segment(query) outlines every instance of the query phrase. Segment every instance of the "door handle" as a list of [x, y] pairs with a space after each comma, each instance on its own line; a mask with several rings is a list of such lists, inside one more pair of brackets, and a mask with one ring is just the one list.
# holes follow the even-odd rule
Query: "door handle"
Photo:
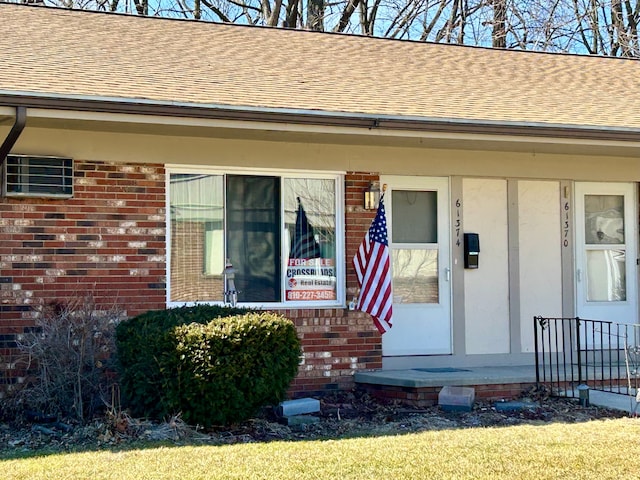
[[450, 280], [450, 276], [451, 272], [450, 268], [446, 267], [444, 270], [445, 276], [445, 281], [449, 282]]
[[577, 269], [576, 271], [577, 281], [580, 282], [582, 281], [582, 274], [581, 269]]

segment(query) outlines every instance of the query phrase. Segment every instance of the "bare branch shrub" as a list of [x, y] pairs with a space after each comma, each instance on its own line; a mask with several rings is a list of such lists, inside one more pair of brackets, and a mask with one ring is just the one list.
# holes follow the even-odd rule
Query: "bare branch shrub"
[[13, 408], [25, 411], [32, 410], [45, 414], [76, 418], [82, 422], [90, 419], [98, 410], [108, 404], [115, 373], [115, 327], [123, 317], [123, 310], [116, 305], [106, 308], [98, 306], [92, 294], [88, 293], [64, 302], [53, 302], [43, 308], [34, 328], [18, 337], [17, 343], [30, 376], [12, 397]]

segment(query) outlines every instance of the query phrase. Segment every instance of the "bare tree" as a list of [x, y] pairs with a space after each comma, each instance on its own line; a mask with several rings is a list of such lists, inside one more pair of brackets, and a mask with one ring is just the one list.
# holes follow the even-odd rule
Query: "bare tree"
[[506, 0], [490, 0], [493, 11], [492, 46], [495, 48], [506, 48], [507, 27], [506, 23], [507, 17], [507, 9]]
[[143, 15], [176, 17], [210, 21], [348, 33], [391, 38], [515, 49], [523, 49], [631, 57], [639, 57], [638, 24], [640, 20], [640, 0], [27, 0], [13, 0], [23, 3], [41, 3], [69, 8], [97, 10]]

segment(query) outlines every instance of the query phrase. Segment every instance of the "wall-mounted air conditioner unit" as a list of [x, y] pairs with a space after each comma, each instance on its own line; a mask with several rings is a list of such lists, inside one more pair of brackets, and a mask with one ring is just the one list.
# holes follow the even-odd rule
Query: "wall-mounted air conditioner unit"
[[8, 155], [5, 160], [2, 173], [2, 194], [7, 197], [41, 197], [68, 198], [73, 196], [73, 160], [68, 158], [21, 155]]

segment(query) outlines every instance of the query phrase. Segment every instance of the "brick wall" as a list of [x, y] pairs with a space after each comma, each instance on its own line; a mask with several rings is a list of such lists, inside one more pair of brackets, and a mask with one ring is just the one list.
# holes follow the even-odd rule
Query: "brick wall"
[[[165, 304], [166, 271], [165, 266], [165, 196], [164, 167], [160, 165], [139, 165], [84, 161], [74, 161], [74, 197], [62, 200], [37, 198], [0, 198], [0, 358], [11, 359], [16, 336], [32, 325], [40, 308], [52, 302], [61, 302], [92, 291], [98, 305], [105, 307], [120, 306], [131, 316], [151, 309], [162, 308]], [[13, 382], [20, 372], [7, 371], [5, 366], [4, 382]]]
[[[358, 389], [367, 393], [376, 399], [388, 402], [393, 402], [420, 407], [426, 407], [438, 404], [438, 395], [443, 386], [419, 387], [405, 387], [397, 386], [365, 384], [359, 384]], [[475, 399], [485, 401], [508, 400], [517, 398], [521, 396], [523, 392], [529, 390], [537, 384], [528, 383], [492, 384], [465, 385], [475, 389]]]
[[[164, 308], [166, 299], [166, 256], [165, 173], [162, 165], [125, 164], [76, 160], [74, 164], [74, 195], [72, 199], [0, 198], [0, 358], [5, 360], [4, 375], [0, 374], [0, 381], [13, 382], [21, 373], [7, 368], [15, 351], [15, 336], [32, 326], [40, 308], [52, 302], [62, 302], [91, 291], [98, 304], [108, 308], [117, 303], [130, 316], [152, 309]], [[327, 309], [292, 309], [279, 312], [294, 320], [303, 344], [303, 358], [298, 376], [291, 388], [292, 395], [306, 395], [326, 389], [352, 388], [352, 375], [356, 370], [381, 368], [381, 338], [369, 317], [360, 312], [331, 308]], [[375, 214], [362, 208], [362, 195], [370, 181], [378, 180], [377, 174], [349, 172], [345, 177], [347, 302], [358, 292], [351, 260]], [[207, 292], [215, 291], [215, 278], [205, 285]], [[202, 258], [193, 259], [201, 272]]]

